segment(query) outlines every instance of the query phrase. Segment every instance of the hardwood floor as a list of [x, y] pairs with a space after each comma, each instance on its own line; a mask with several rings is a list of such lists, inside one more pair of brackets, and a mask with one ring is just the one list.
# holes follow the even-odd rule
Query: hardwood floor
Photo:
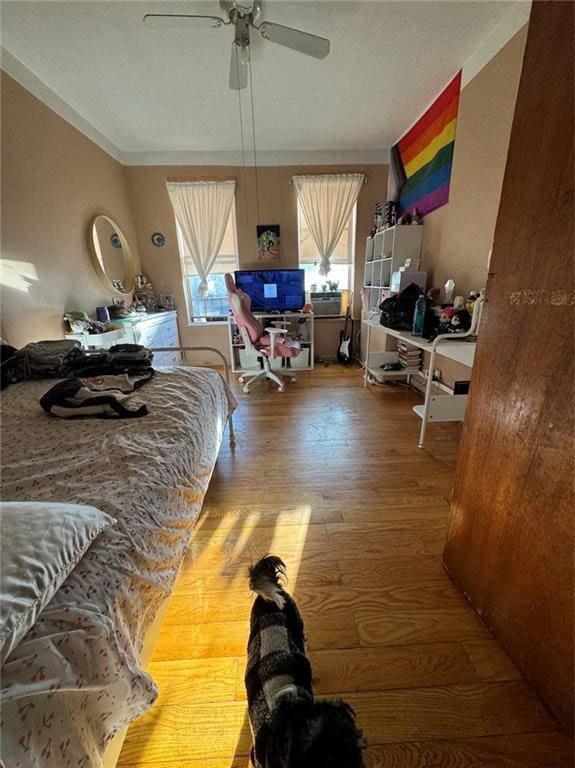
[[268, 551], [280, 555], [288, 564], [289, 584], [305, 619], [317, 694], [344, 697], [352, 704], [369, 745], [366, 758], [368, 768], [498, 768], [565, 768], [572, 765], [572, 745], [443, 570], [441, 561], [460, 426], [448, 424], [430, 426], [425, 450], [417, 449], [419, 422], [410, 408], [419, 398], [402, 388], [363, 388], [359, 370], [331, 366], [303, 375], [281, 395], [264, 383], [245, 397], [237, 387], [236, 447], [223, 446], [188, 555], [183, 564], [149, 670], [161, 691], [155, 706], [130, 727], [120, 759], [119, 768], [246, 768], [251, 741], [246, 711], [243, 677], [251, 596], [247, 588], [247, 564]]

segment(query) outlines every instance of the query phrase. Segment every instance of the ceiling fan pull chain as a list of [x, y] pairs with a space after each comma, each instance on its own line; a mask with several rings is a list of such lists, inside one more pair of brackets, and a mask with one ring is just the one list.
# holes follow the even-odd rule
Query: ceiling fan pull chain
[[251, 108], [252, 124], [253, 140], [254, 166], [256, 201], [257, 224], [261, 224], [260, 213], [259, 188], [258, 177], [257, 151], [256, 146], [256, 127], [255, 120], [254, 97], [251, 56], [249, 57], [249, 72], [250, 86]]
[[[238, 99], [240, 123], [240, 130], [242, 154], [243, 182], [246, 229], [249, 225], [248, 206], [248, 201], [246, 171], [245, 146], [243, 123], [243, 117], [241, 97], [241, 90], [237, 89]], [[239, 55], [237, 50], [237, 46], [233, 46], [232, 54], [239, 58]], [[239, 67], [239, 62], [237, 59], [236, 63]]]

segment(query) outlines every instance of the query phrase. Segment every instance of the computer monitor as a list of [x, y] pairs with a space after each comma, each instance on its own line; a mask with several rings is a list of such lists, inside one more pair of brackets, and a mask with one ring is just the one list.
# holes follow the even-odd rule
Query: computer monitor
[[277, 312], [300, 311], [305, 303], [305, 273], [303, 269], [286, 269], [282, 270], [241, 270], [235, 271], [235, 278], [236, 286], [247, 294], [251, 299], [251, 309], [255, 312]]

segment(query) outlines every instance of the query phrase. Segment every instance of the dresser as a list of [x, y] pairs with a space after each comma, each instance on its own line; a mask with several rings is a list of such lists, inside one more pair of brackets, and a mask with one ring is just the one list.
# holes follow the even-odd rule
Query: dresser
[[102, 334], [67, 334], [66, 338], [79, 340], [84, 348], [108, 348], [116, 344], [125, 343], [139, 344], [148, 348], [161, 347], [174, 348], [174, 352], [158, 352], [154, 354], [154, 364], [160, 366], [177, 365], [182, 363], [181, 353], [176, 350], [180, 345], [177, 321], [177, 311], [168, 311], [141, 315], [135, 315], [125, 318], [114, 320], [115, 330]]

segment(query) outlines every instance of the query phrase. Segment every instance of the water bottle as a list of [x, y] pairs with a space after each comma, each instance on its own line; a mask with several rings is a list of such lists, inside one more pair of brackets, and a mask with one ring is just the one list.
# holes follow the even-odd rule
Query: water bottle
[[422, 293], [416, 301], [414, 312], [412, 327], [412, 335], [419, 337], [423, 336], [424, 323], [427, 306], [426, 298]]

